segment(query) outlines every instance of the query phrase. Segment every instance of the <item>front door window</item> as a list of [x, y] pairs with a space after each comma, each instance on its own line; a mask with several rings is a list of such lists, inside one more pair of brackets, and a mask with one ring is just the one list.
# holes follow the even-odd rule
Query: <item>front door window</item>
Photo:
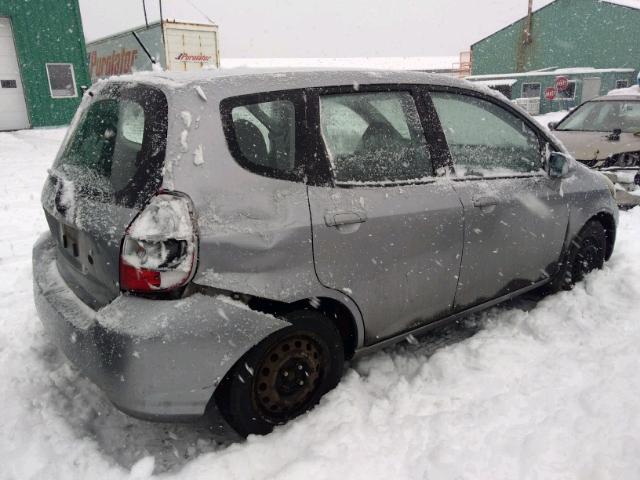
[[472, 96], [449, 93], [433, 92], [431, 96], [444, 131], [455, 166], [456, 173], [460, 176], [506, 176], [528, 174], [542, 170], [543, 166], [539, 139], [534, 131], [521, 119], [502, 108], [486, 100]]

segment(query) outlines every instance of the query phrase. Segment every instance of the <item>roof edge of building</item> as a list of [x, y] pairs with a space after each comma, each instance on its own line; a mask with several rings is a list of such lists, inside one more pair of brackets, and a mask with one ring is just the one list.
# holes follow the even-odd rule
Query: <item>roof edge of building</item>
[[176, 19], [169, 19], [165, 18], [163, 21], [157, 20], [144, 25], [135, 26], [115, 33], [97, 38], [90, 41], [84, 39], [87, 46], [105, 41], [106, 40], [128, 35], [135, 31], [136, 33], [164, 24], [180, 24], [200, 26], [212, 28], [210, 27], [218, 28], [218, 25], [213, 23], [201, 23]]
[[[484, 41], [498, 33], [502, 31], [510, 28], [527, 18], [527, 14], [517, 20], [494, 32], [486, 36], [471, 44], [471, 50], [478, 44]], [[636, 10], [640, 10], [640, 5], [636, 6], [626, 4], [619, 1], [613, 0], [595, 0], [601, 3], [606, 3], [612, 6], [617, 6]], [[532, 16], [543, 10], [555, 4], [559, 0], [553, 0], [552, 2], [537, 9], [532, 12]]]
[[552, 70], [536, 70], [525, 72], [517, 72], [497, 74], [490, 74], [472, 75], [465, 78], [470, 81], [477, 80], [485, 80], [505, 78], [518, 77], [545, 76], [580, 74], [603, 73], [632, 73], [637, 71], [632, 68], [605, 68], [601, 69], [588, 67], [580, 68], [571, 67], [569, 68], [560, 68]]

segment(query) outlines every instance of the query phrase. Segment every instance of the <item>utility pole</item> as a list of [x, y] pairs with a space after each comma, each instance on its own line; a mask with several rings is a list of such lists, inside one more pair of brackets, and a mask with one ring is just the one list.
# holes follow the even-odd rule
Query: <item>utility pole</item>
[[147, 29], [149, 28], [148, 21], [147, 13], [146, 8], [145, 0], [142, 0], [144, 17], [145, 21], [145, 25]]
[[528, 0], [528, 12], [526, 24], [524, 34], [524, 44], [528, 44], [532, 43], [532, 26], [533, 4], [533, 0]]
[[516, 72], [523, 72], [527, 63], [528, 52], [529, 48], [533, 41], [532, 31], [533, 1], [534, 0], [528, 0], [528, 13], [522, 33], [522, 36], [519, 42], [516, 46]]

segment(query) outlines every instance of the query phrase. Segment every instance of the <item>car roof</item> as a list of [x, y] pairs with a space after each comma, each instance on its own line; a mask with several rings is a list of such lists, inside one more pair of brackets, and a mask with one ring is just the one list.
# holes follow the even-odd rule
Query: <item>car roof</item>
[[[417, 71], [371, 70], [339, 69], [335, 70], [317, 69], [252, 69], [238, 68], [236, 69], [207, 69], [191, 72], [138, 72], [134, 74], [111, 77], [105, 80], [111, 82], [131, 81], [159, 86], [165, 88], [181, 88], [198, 85], [212, 84], [222, 95], [233, 92], [240, 90], [253, 90], [257, 92], [301, 88], [366, 84], [423, 84], [456, 87], [485, 92], [495, 96], [496, 92], [467, 81], [439, 74], [433, 74]], [[97, 85], [105, 81], [101, 80]]]

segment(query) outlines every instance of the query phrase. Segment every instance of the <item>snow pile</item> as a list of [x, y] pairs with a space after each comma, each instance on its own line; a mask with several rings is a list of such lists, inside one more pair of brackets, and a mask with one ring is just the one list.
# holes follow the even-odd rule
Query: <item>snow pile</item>
[[539, 301], [522, 300], [468, 320], [466, 326], [448, 329], [361, 360], [346, 371], [343, 382], [312, 412], [266, 437], [253, 437], [240, 445], [217, 445], [202, 426], [154, 424], [133, 419], [112, 408], [101, 392], [66, 362], [45, 335], [32, 304], [30, 246], [46, 227], [38, 196], [63, 130], [0, 133], [0, 160], [3, 196], [0, 279], [5, 288], [0, 300], [0, 381], [2, 385], [0, 428], [0, 479], [145, 479], [164, 471], [164, 480], [225, 478], [332, 479], [560, 479], [637, 479], [640, 468], [640, 348], [640, 279], [640, 254], [636, 246], [640, 233], [640, 209], [622, 213], [617, 249], [604, 270], [591, 275], [575, 289]]

